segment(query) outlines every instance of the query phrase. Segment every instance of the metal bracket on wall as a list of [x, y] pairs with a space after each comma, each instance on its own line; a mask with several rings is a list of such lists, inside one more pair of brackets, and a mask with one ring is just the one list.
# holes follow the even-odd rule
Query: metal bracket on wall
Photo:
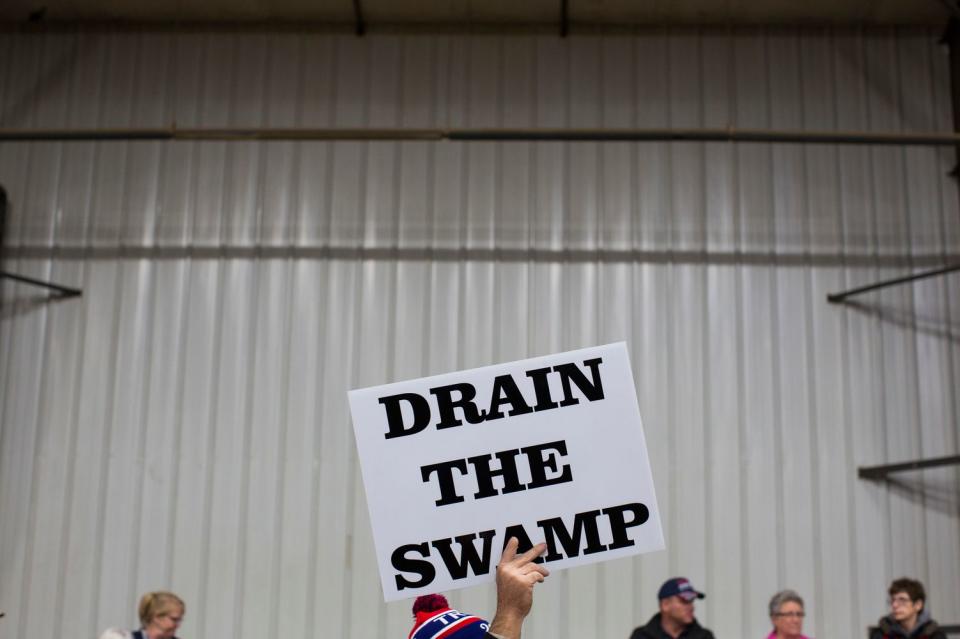
[[355, 33], [358, 37], [366, 34], [366, 24], [364, 18], [360, 0], [353, 0]]
[[862, 479], [877, 480], [884, 479], [889, 473], [918, 470], [928, 468], [949, 465], [956, 465], [960, 464], [960, 455], [955, 455], [946, 457], [922, 459], [913, 461], [888, 464], [858, 468], [858, 477]]
[[21, 283], [44, 288], [54, 291], [58, 297], [67, 298], [81, 296], [82, 290], [36, 279], [8, 272], [0, 272], [0, 279], [9, 279], [17, 281]]
[[827, 301], [834, 304], [843, 302], [847, 297], [891, 286], [912, 282], [921, 279], [944, 274], [954, 271], [960, 270], [960, 264], [954, 264], [939, 268], [879, 282], [836, 293], [827, 294]]
[[[82, 295], [82, 290], [44, 281], [8, 272], [0, 271], [0, 279], [9, 279], [30, 285], [45, 288], [54, 291], [57, 297], [64, 298], [74, 297]], [[0, 263], [2, 263], [3, 241], [8, 203], [8, 199], [5, 190], [0, 185]]]

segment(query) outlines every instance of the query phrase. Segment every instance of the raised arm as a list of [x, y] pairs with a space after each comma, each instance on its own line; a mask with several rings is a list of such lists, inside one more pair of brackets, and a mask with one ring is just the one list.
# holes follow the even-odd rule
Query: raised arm
[[501, 639], [519, 639], [523, 621], [530, 611], [532, 604], [534, 586], [545, 579], [549, 574], [549, 570], [533, 561], [546, 551], [546, 544], [540, 543], [521, 555], [517, 555], [518, 541], [514, 536], [506, 545], [496, 572], [497, 598], [497, 611], [490, 628], [490, 634]]

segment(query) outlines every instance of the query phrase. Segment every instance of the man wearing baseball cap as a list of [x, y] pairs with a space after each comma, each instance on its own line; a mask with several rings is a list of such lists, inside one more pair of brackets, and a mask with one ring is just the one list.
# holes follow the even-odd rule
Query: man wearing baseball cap
[[658, 592], [659, 612], [651, 618], [645, 626], [636, 628], [631, 635], [631, 639], [714, 639], [712, 632], [700, 626], [694, 616], [694, 599], [704, 599], [704, 594], [696, 590], [687, 578], [677, 577], [665, 581]]

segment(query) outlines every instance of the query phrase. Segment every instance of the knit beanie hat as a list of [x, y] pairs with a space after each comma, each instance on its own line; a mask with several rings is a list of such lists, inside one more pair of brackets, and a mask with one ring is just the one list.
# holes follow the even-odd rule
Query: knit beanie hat
[[438, 594], [419, 596], [415, 601], [412, 609], [415, 619], [415, 624], [407, 639], [482, 639], [485, 635], [489, 626], [488, 622], [476, 616], [465, 614], [450, 608], [445, 597]]

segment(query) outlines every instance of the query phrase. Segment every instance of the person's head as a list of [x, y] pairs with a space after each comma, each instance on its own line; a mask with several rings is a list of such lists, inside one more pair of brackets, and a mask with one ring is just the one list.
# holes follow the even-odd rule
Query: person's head
[[892, 616], [900, 625], [912, 627], [925, 606], [925, 591], [921, 582], [904, 577], [892, 582], [888, 590]]
[[414, 626], [407, 639], [430, 639], [441, 636], [445, 639], [483, 639], [486, 635], [490, 625], [487, 621], [473, 615], [466, 614], [450, 608], [447, 600], [443, 595], [435, 594], [431, 594], [417, 597], [412, 607], [412, 611], [414, 618]]
[[805, 616], [803, 599], [795, 591], [787, 589], [774, 594], [769, 603], [769, 614], [777, 637], [795, 638], [801, 636], [802, 632], [803, 617]]
[[686, 578], [678, 577], [667, 580], [661, 587], [658, 593], [659, 605], [661, 616], [661, 623], [684, 627], [690, 625], [694, 619], [694, 601], [706, 597], [703, 593], [697, 591]]
[[151, 639], [170, 639], [174, 637], [185, 613], [185, 604], [178, 596], [170, 592], [161, 591], [147, 593], [141, 598], [138, 610], [142, 626]]

